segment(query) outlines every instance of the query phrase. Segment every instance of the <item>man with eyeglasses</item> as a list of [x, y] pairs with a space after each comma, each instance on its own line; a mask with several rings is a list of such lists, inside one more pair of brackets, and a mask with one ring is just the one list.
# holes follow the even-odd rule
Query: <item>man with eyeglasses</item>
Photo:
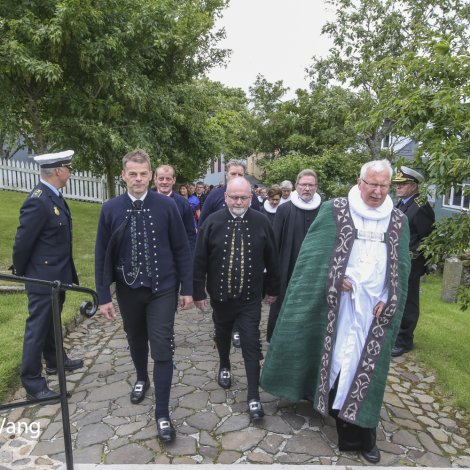
[[274, 302], [279, 292], [279, 270], [278, 257], [273, 232], [268, 217], [249, 207], [252, 197], [250, 184], [245, 178], [237, 177], [228, 182], [225, 197], [226, 208], [211, 214], [199, 229], [194, 257], [194, 304], [203, 311], [207, 306], [206, 289], [210, 297], [210, 304], [213, 310], [213, 320], [215, 327], [215, 341], [219, 354], [220, 362], [217, 378], [218, 384], [224, 389], [229, 389], [232, 385], [232, 376], [230, 360], [230, 344], [233, 325], [237, 322], [240, 333], [241, 348], [245, 366], [248, 387], [247, 396], [249, 417], [253, 420], [262, 418], [264, 413], [259, 394], [259, 382], [261, 351], [259, 326], [261, 317], [261, 307], [263, 288], [263, 274], [266, 269], [265, 282], [266, 300], [270, 303]]
[[419, 183], [424, 182], [424, 178], [418, 171], [401, 165], [393, 180], [396, 186], [396, 193], [400, 199], [396, 207], [398, 208], [407, 216], [410, 228], [410, 251], [412, 255], [411, 270], [408, 282], [408, 294], [398, 336], [391, 353], [394, 358], [413, 350], [414, 331], [417, 325], [419, 317], [419, 301], [420, 279], [426, 273], [425, 258], [419, 251], [420, 244], [432, 231], [435, 220], [435, 214], [428, 201], [423, 204], [418, 198], [419, 192]]
[[[59, 280], [63, 283], [72, 284], [79, 284], [72, 254], [72, 217], [68, 206], [59, 189], [65, 187], [71, 174], [71, 162], [74, 151], [68, 150], [61, 152], [36, 156], [34, 160], [40, 165], [40, 182], [30, 193], [20, 210], [20, 224], [17, 230], [13, 252], [13, 266], [15, 275], [51, 281]], [[52, 375], [57, 373], [56, 350], [53, 331], [51, 295], [51, 288], [33, 284], [26, 284], [29, 314], [26, 322], [20, 378], [29, 399], [59, 398], [59, 394], [49, 388], [41, 373], [42, 369], [41, 360], [43, 356], [46, 364], [46, 374]], [[64, 363], [66, 371], [73, 371], [83, 367], [83, 359], [69, 359], [64, 351]], [[59, 297], [59, 304], [61, 311], [65, 300], [65, 292], [60, 292]]]
[[[225, 195], [228, 182], [232, 179], [245, 176], [246, 168], [245, 161], [233, 159], [228, 161], [225, 167], [225, 174], [226, 184], [218, 188], [214, 188], [207, 196], [205, 200], [200, 214], [199, 225], [201, 225], [208, 216], [214, 212], [226, 207], [226, 202]], [[256, 210], [260, 211], [260, 205], [257, 197], [255, 193], [251, 192], [252, 196], [251, 203], [251, 207]]]
[[280, 294], [275, 303], [271, 305], [269, 315], [267, 329], [267, 341], [270, 342], [282, 304], [287, 287], [296, 262], [299, 251], [305, 236], [320, 210], [321, 198], [317, 191], [318, 177], [313, 169], [305, 169], [299, 173], [296, 180], [295, 189], [290, 195], [290, 200], [279, 206], [274, 217], [273, 228], [280, 256], [281, 274], [281, 285]]
[[[201, 225], [208, 216], [213, 213], [226, 207], [226, 200], [225, 195], [228, 182], [233, 179], [239, 177], [245, 177], [246, 165], [243, 160], [232, 159], [227, 162], [225, 169], [225, 174], [226, 184], [212, 190], [208, 195], [204, 202], [199, 219], [199, 225]], [[250, 207], [256, 210], [260, 211], [261, 207], [256, 194], [252, 190], [251, 195], [252, 195]], [[236, 324], [233, 333], [233, 338], [232, 342], [234, 347], [239, 348], [240, 346], [240, 335]]]
[[397, 334], [404, 308], [410, 267], [408, 222], [406, 216], [396, 208], [388, 194], [393, 171], [388, 160], [367, 162], [362, 168], [358, 182], [350, 191], [347, 198], [337, 198], [323, 204], [319, 214], [306, 236], [297, 260], [266, 358], [261, 381], [263, 389], [272, 394], [296, 401], [306, 398], [312, 401], [314, 409], [324, 416], [329, 414], [336, 419], [339, 451], [358, 451], [366, 461], [377, 464], [380, 460], [380, 452], [376, 444], [376, 434], [391, 358], [390, 353]]

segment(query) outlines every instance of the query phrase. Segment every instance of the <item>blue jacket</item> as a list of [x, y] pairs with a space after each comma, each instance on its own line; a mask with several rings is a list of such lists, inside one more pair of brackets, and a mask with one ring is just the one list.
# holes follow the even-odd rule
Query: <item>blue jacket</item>
[[[149, 263], [152, 267], [151, 280], [152, 284], [151, 289], [155, 292], [177, 287], [181, 284], [181, 295], [192, 295], [192, 257], [182, 220], [175, 202], [170, 198], [152, 191], [148, 191], [143, 206], [143, 213], [147, 226], [147, 237], [149, 241]], [[129, 283], [124, 274], [130, 269], [131, 263], [128, 247], [130, 236], [130, 222], [132, 210], [131, 200], [127, 193], [106, 202], [102, 207], [98, 228], [95, 250], [95, 281], [100, 305], [111, 301], [110, 284], [115, 281], [124, 284]], [[139, 286], [137, 282], [130, 288]]]
[[[13, 259], [14, 271], [17, 275], [52, 281], [58, 280], [66, 284], [78, 283], [78, 278], [72, 255], [72, 218], [68, 207], [64, 199], [59, 197], [46, 185], [39, 183], [30, 193], [21, 207], [19, 220], [20, 224], [17, 230], [13, 251]], [[25, 286], [29, 293], [47, 294], [51, 292], [51, 287], [29, 284]]]
[[196, 242], [196, 231], [194, 221], [193, 212], [190, 204], [187, 199], [180, 195], [172, 191], [169, 197], [173, 199], [177, 206], [183, 222], [188, 240], [190, 247], [191, 253], [194, 253], [195, 244]]

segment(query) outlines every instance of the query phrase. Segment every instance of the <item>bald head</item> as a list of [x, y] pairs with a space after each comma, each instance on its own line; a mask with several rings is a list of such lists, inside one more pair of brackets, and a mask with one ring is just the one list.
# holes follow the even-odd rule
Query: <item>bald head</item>
[[227, 206], [232, 213], [237, 216], [243, 215], [248, 209], [250, 205], [252, 197], [250, 184], [244, 177], [236, 177], [228, 181], [227, 186], [227, 190], [225, 194], [225, 201]]
[[249, 182], [243, 177], [237, 177], [232, 179], [227, 182], [227, 192], [243, 190], [243, 191], [247, 192], [247, 194], [251, 195], [251, 186]]

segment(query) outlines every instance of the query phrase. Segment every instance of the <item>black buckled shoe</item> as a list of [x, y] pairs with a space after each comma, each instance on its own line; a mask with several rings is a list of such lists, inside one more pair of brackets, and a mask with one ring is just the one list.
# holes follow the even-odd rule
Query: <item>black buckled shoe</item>
[[[64, 365], [65, 371], [71, 372], [81, 368], [85, 365], [82, 359], [74, 359], [66, 358], [64, 362]], [[48, 367], [46, 366], [45, 370], [46, 374], [50, 375], [54, 375], [57, 374], [57, 367]]]
[[259, 419], [264, 417], [265, 414], [262, 405], [260, 401], [255, 399], [251, 399], [248, 403], [248, 408], [250, 419], [255, 420]]
[[161, 418], [157, 420], [157, 426], [158, 436], [160, 440], [164, 443], [171, 443], [175, 439], [176, 433], [172, 423], [169, 418]]
[[150, 381], [148, 379], [145, 381], [137, 381], [134, 385], [133, 389], [130, 395], [130, 400], [132, 404], [138, 404], [144, 400], [145, 396], [145, 392], [149, 389], [150, 385]]
[[218, 374], [217, 380], [219, 385], [224, 389], [229, 389], [231, 386], [231, 374], [229, 369], [227, 368], [220, 368]]
[[402, 355], [411, 351], [413, 349], [400, 346], [394, 346], [391, 351], [391, 356], [394, 357], [398, 357]]
[[360, 453], [364, 459], [371, 463], [377, 463], [380, 461], [381, 457], [380, 451], [377, 446], [375, 446], [369, 451], [367, 451], [361, 450]]
[[60, 398], [60, 394], [46, 387], [38, 392], [32, 393], [27, 393], [27, 396], [26, 394], [28, 400], [49, 399], [55, 399], [59, 400]]
[[232, 339], [232, 343], [233, 347], [238, 348], [240, 348], [241, 347], [240, 336], [239, 332], [237, 331], [233, 333]]

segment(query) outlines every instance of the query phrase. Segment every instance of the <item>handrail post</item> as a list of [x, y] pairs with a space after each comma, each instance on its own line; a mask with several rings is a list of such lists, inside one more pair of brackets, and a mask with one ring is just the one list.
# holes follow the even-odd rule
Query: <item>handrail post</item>
[[63, 337], [61, 320], [60, 301], [59, 297], [61, 294], [61, 281], [55, 281], [51, 294], [52, 300], [52, 309], [54, 333], [54, 339], [56, 347], [56, 355], [57, 369], [60, 391], [61, 413], [62, 417], [64, 441], [66, 465], [67, 470], [73, 470], [73, 456], [69, 414], [66, 377], [65, 372], [65, 366], [63, 346]]

